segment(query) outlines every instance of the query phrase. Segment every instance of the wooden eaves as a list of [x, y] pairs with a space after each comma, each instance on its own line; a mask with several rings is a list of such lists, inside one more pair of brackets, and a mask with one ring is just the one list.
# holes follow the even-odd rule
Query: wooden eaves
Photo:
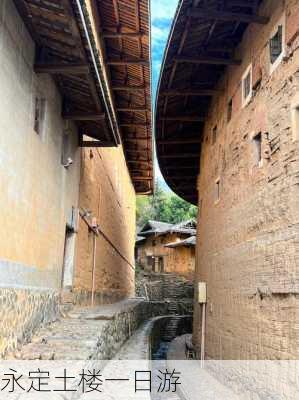
[[269, 20], [268, 16], [260, 15], [257, 11], [262, 0], [221, 0], [217, 1], [209, 0], [180, 0], [172, 26], [165, 52], [158, 87], [155, 111], [156, 132], [155, 130], [157, 154], [160, 169], [168, 185], [181, 197], [196, 205], [198, 201], [198, 195], [196, 185], [200, 163], [200, 149], [204, 125], [211, 99], [217, 92], [217, 83], [227, 66], [239, 65], [241, 60], [234, 58], [234, 49], [240, 42], [249, 23], [266, 24]]
[[[137, 193], [151, 193], [153, 185], [150, 72], [150, 52], [149, 5], [147, 0], [128, 0], [124, 2], [120, 0], [13, 0], [36, 45], [35, 72], [50, 74], [55, 80], [63, 98], [62, 117], [77, 124], [80, 135], [80, 145], [101, 147], [116, 146], [122, 143], [129, 169], [131, 171], [130, 156], [131, 143], [126, 141], [126, 137], [147, 136], [146, 146], [141, 141], [144, 157], [147, 161], [147, 169], [143, 169], [144, 180], [134, 179], [135, 172], [130, 174]], [[83, 134], [93, 139], [84, 143]]]

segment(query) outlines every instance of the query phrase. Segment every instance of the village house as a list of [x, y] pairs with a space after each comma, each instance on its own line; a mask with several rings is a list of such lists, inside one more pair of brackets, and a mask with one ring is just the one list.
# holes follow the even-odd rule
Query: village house
[[0, 232], [0, 356], [29, 340], [38, 327], [57, 318], [60, 303], [66, 301], [75, 304], [97, 304], [110, 302], [134, 295], [135, 194], [148, 194], [152, 192], [151, 110], [149, 32], [149, 11], [147, 1], [128, 1], [125, 5], [119, 1], [23, 0], [0, 0], [0, 85], [1, 89], [0, 184], [1, 225]]
[[[299, 188], [298, 183], [299, 161], [299, 0], [227, 1], [207, 2], [180, 0], [167, 46], [160, 78], [156, 108], [156, 133], [157, 155], [161, 171], [167, 183], [178, 195], [199, 206], [193, 339], [199, 355], [217, 359], [299, 359], [299, 272], [298, 268], [299, 210]], [[207, 286], [207, 300], [204, 295], [203, 284]]]
[[195, 267], [195, 254], [196, 232], [196, 221], [190, 220], [176, 224], [173, 224], [156, 221], [150, 221], [139, 230], [136, 245], [136, 263], [146, 271], [150, 271], [160, 273], [172, 273], [183, 276], [191, 280], [193, 279]]

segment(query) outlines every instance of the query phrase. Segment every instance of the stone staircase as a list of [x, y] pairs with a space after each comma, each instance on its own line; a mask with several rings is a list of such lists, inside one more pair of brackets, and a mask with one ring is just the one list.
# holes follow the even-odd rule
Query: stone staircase
[[6, 356], [6, 359], [35, 360], [77, 360], [100, 359], [110, 359], [128, 338], [139, 324], [147, 317], [144, 311], [144, 303], [142, 300], [130, 299], [118, 303], [92, 308], [74, 308], [66, 303], [62, 305], [62, 316], [55, 322], [43, 327], [35, 334], [30, 343], [24, 345], [20, 350]]

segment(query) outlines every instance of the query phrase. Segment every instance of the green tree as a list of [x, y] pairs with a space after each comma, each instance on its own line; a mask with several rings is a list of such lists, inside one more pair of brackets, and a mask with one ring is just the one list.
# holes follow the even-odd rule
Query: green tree
[[166, 192], [157, 182], [153, 196], [137, 196], [137, 223], [140, 227], [150, 220], [157, 220], [170, 223], [176, 223], [193, 218], [196, 219], [197, 213], [197, 207], [185, 201], [173, 193], [171, 192]]

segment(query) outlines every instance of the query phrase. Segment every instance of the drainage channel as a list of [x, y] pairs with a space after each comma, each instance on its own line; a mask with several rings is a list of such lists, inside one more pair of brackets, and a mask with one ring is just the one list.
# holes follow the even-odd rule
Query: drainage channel
[[184, 335], [192, 332], [192, 318], [190, 315], [176, 316], [170, 316], [160, 317], [154, 323], [151, 331], [150, 338], [151, 360], [164, 360], [167, 358], [167, 354], [169, 347], [170, 343], [178, 336]]
[[[176, 337], [184, 334], [191, 333], [192, 329], [192, 317], [188, 315], [175, 316], [171, 315], [160, 318], [154, 321], [151, 331], [150, 338], [150, 344], [151, 364], [152, 370], [159, 372], [159, 370], [167, 371], [168, 367], [167, 362], [167, 355], [170, 344]], [[170, 390], [166, 393], [160, 391], [162, 383], [162, 381], [155, 372], [152, 384], [153, 389], [151, 393], [151, 400], [182, 400], [179, 392]]]

